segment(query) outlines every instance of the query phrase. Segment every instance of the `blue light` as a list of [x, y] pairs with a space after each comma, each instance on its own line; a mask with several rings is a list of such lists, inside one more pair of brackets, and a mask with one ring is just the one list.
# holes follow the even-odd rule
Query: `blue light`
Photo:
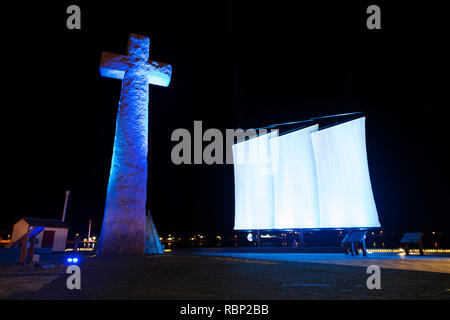
[[67, 258], [67, 262], [69, 263], [73, 263], [74, 264], [78, 263], [79, 259], [76, 257], [72, 258]]

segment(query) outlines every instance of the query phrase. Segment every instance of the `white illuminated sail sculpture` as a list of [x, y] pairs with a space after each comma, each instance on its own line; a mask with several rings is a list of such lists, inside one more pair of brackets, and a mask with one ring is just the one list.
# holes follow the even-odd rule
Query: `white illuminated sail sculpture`
[[348, 228], [369, 228], [380, 227], [369, 175], [365, 138], [365, 118], [363, 117], [317, 131], [319, 126], [315, 125], [279, 136], [275, 132], [259, 136], [233, 145], [233, 150], [235, 185], [235, 230], [285, 229]]
[[369, 175], [365, 137], [365, 117], [354, 120], [311, 133], [311, 137], [315, 155], [317, 176], [318, 180], [320, 213], [320, 228], [361, 228], [380, 227]]
[[234, 166], [235, 188], [235, 230], [268, 229], [273, 229], [274, 225], [273, 198], [273, 183], [271, 161], [269, 142], [269, 137], [276, 136], [276, 132], [261, 135], [242, 142], [237, 143], [232, 146]]
[[274, 196], [274, 229], [309, 228], [319, 228], [319, 207], [317, 181], [313, 148], [311, 141], [310, 134], [318, 130], [318, 124], [276, 137], [270, 139], [273, 170]]

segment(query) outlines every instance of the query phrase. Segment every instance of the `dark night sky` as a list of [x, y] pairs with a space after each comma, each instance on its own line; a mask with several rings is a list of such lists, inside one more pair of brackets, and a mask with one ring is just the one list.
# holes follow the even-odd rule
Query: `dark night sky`
[[[360, 1], [300, 2], [246, 2], [149, 1], [141, 2], [81, 1], [48, 3], [40, 1], [26, 6], [7, 6], [3, 11], [8, 18], [3, 37], [7, 85], [2, 97], [11, 99], [2, 108], [2, 135], [7, 151], [1, 155], [5, 162], [2, 183], [2, 231], [7, 231], [22, 216], [61, 218], [65, 189], [71, 189], [67, 217], [73, 231], [87, 234], [88, 219], [93, 218], [94, 233], [98, 235], [102, 219], [113, 144], [116, 115], [122, 81], [99, 77], [99, 63], [102, 50], [125, 54], [129, 33], [136, 33], [151, 37], [150, 58], [173, 65], [172, 81], [168, 88], [152, 86], [150, 92], [149, 206], [159, 232], [231, 232], [234, 220], [233, 168], [229, 165], [175, 165], [171, 163], [170, 152], [175, 143], [170, 141], [172, 130], [182, 127], [192, 130], [194, 120], [202, 120], [204, 128], [248, 128], [336, 113], [363, 111], [366, 117], [369, 166], [375, 199], [382, 225], [387, 231], [449, 231], [447, 137], [447, 120], [449, 79], [448, 14], [438, 1], [413, 4], [409, 1]], [[82, 13], [82, 31], [66, 30], [66, 6], [79, 3]], [[374, 31], [366, 29], [366, 7], [378, 3], [382, 12], [382, 29]]]

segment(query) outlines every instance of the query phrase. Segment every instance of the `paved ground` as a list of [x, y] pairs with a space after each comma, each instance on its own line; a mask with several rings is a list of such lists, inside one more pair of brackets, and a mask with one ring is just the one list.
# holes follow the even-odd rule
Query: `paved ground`
[[22, 266], [18, 265], [18, 257], [11, 255], [0, 256], [0, 299], [8, 298], [9, 299], [19, 299], [28, 294], [36, 291], [48, 284], [52, 281], [65, 274], [66, 266], [63, 264], [64, 260], [64, 254], [54, 254], [50, 255], [42, 255], [42, 262], [43, 268], [38, 269], [31, 266]]
[[413, 255], [407, 256], [395, 254], [389, 255], [368, 254], [365, 258], [361, 255], [357, 256], [353, 256], [342, 254], [332, 254], [284, 253], [205, 253], [200, 254], [208, 255], [232, 257], [244, 259], [261, 259], [269, 261], [305, 262], [341, 265], [367, 267], [371, 265], [377, 265], [381, 268], [386, 269], [393, 269], [421, 271], [443, 273], [450, 273], [450, 257], [438, 257]]
[[262, 256], [263, 260], [254, 259], [250, 257], [192, 255], [185, 254], [142, 257], [138, 256], [130, 256], [110, 257], [104, 256], [85, 258], [81, 264], [81, 290], [68, 290], [66, 286], [67, 275], [60, 276], [37, 290], [31, 290], [10, 296], [0, 293], [0, 298], [5, 299], [184, 299], [188, 300], [207, 299], [368, 299], [450, 299], [450, 277], [448, 273], [428, 272], [382, 268], [381, 282], [382, 290], [367, 290], [366, 283], [367, 275], [365, 267], [300, 261], [281, 261], [273, 258], [273, 254]]

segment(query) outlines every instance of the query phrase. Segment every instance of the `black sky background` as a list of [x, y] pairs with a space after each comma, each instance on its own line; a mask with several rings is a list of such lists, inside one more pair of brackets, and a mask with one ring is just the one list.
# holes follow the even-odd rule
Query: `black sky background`
[[[224, 1], [192, 2], [147, 1], [143, 2], [80, 1], [7, 5], [3, 10], [3, 62], [5, 82], [2, 107], [2, 135], [5, 146], [2, 186], [1, 231], [7, 233], [14, 222], [23, 216], [60, 219], [66, 190], [71, 190], [66, 219], [72, 231], [87, 234], [88, 221], [92, 218], [94, 235], [100, 233], [111, 158], [121, 81], [99, 77], [99, 63], [102, 50], [125, 54], [129, 33], [135, 33], [151, 37], [150, 58], [173, 65], [172, 79], [169, 88], [150, 86], [149, 205], [159, 233], [232, 232], [234, 220], [234, 192], [233, 169], [231, 165], [173, 165], [169, 154], [175, 143], [170, 141], [172, 130], [187, 127], [192, 133], [194, 120], [203, 120], [203, 128], [249, 128], [331, 114], [363, 110], [366, 120], [367, 149], [372, 185], [381, 224], [386, 231], [449, 231], [448, 140], [449, 77], [448, 14], [440, 1], [413, 3], [409, 1], [229, 2]], [[366, 29], [366, 7], [371, 4], [380, 5], [382, 15], [382, 30]], [[81, 5], [82, 30], [66, 29], [66, 7], [71, 4]]]

